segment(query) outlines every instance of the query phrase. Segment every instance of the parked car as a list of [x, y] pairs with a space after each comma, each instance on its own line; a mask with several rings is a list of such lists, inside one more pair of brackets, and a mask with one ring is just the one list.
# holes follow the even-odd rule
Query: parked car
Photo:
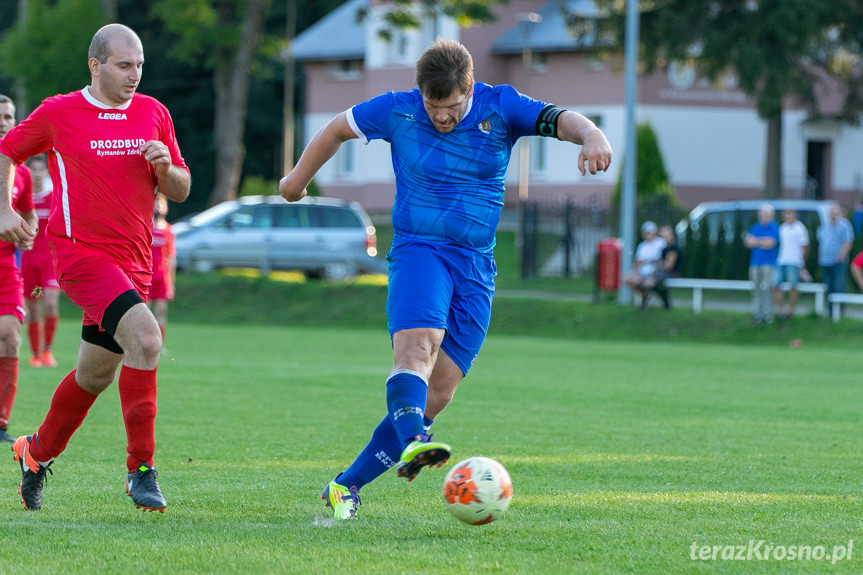
[[776, 212], [775, 218], [778, 224], [782, 223], [782, 211], [788, 209], [797, 210], [800, 221], [812, 232], [829, 220], [829, 211], [830, 201], [794, 199], [763, 199], [759, 200], [749, 200], [706, 202], [698, 205], [690, 213], [688, 217], [677, 224], [676, 231], [679, 243], [684, 246], [687, 235], [687, 228], [691, 228], [692, 233], [696, 235], [707, 220], [712, 242], [716, 240], [720, 227], [724, 228], [726, 241], [731, 242], [734, 236], [735, 228], [744, 234], [757, 220], [757, 213], [760, 206], [765, 203], [771, 204]]
[[228, 267], [245, 267], [265, 270], [298, 270], [310, 277], [336, 279], [352, 277], [360, 273], [381, 273], [386, 271], [386, 262], [377, 256], [376, 232], [367, 213], [360, 204], [339, 199], [310, 197], [291, 204], [279, 196], [248, 196], [214, 206], [175, 226], [177, 261], [178, 270], [208, 271]]
[[749, 252], [744, 245], [744, 236], [756, 221], [759, 207], [766, 202], [775, 208], [775, 220], [780, 225], [783, 221], [782, 211], [792, 208], [798, 212], [798, 218], [806, 227], [809, 233], [810, 245], [805, 277], [817, 277], [819, 273], [817, 262], [817, 229], [829, 219], [829, 209], [831, 202], [799, 199], [763, 199], [701, 203], [695, 207], [687, 218], [681, 221], [676, 228], [679, 244], [683, 251], [683, 275], [689, 277], [729, 279], [746, 279], [748, 275]]

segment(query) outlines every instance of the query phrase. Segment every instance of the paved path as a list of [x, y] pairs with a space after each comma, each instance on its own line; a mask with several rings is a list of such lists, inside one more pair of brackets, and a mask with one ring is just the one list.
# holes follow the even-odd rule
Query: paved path
[[[498, 289], [495, 297], [518, 299], [554, 299], [587, 302], [593, 302], [593, 294], [565, 292], [553, 292], [530, 290]], [[704, 297], [703, 309], [745, 313], [750, 313], [749, 302], [739, 301], [726, 301]], [[844, 317], [863, 321], [863, 309], [859, 306], [846, 306]], [[806, 301], [806, 294], [802, 294], [797, 310], [798, 315], [807, 315], [814, 312], [812, 303]], [[691, 299], [686, 297], [676, 298], [672, 297], [672, 306], [676, 308], [691, 309], [692, 304]]]

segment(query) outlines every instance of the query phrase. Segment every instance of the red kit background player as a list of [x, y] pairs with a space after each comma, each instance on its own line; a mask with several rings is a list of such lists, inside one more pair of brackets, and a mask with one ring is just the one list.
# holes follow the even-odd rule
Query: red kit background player
[[57, 363], [51, 350], [59, 318], [59, 302], [60, 288], [55, 275], [49, 244], [46, 234], [47, 224], [51, 206], [53, 186], [48, 172], [46, 159], [43, 154], [32, 158], [28, 161], [33, 183], [33, 202], [38, 221], [38, 230], [32, 249], [21, 254], [21, 271], [24, 283], [24, 295], [27, 314], [26, 322], [31, 354], [29, 364], [34, 367], [56, 367]]

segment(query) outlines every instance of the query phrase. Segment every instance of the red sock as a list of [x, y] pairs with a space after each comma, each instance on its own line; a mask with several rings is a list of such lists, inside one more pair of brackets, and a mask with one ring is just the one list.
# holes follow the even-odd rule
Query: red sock
[[166, 328], [164, 325], [160, 325], [159, 328], [161, 333], [163, 344], [163, 348], [166, 340]]
[[44, 330], [44, 344], [46, 348], [50, 348], [53, 342], [54, 336], [56, 331], [58, 320], [58, 316], [48, 316], [44, 318], [45, 327]]
[[0, 427], [5, 428], [8, 424], [17, 389], [18, 367], [18, 357], [0, 357]]
[[37, 356], [39, 352], [40, 348], [40, 327], [38, 322], [34, 321], [27, 324], [28, 328], [28, 335], [30, 346], [31, 351], [33, 356]]
[[140, 370], [123, 365], [121, 369], [118, 384], [121, 405], [127, 436], [127, 467], [130, 472], [135, 471], [143, 462], [152, 467], [155, 448], [155, 419], [157, 410], [156, 399], [157, 393], [156, 376], [157, 370]]
[[31, 443], [30, 452], [37, 461], [48, 461], [60, 455], [65, 449], [70, 438], [80, 426], [98, 395], [90, 393], [80, 387], [75, 378], [75, 369], [61, 381], [54, 394], [47, 414], [37, 433], [38, 440]]

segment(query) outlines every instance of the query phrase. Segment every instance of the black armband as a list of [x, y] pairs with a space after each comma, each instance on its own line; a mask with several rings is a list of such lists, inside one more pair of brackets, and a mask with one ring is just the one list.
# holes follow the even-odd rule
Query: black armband
[[536, 121], [536, 131], [537, 135], [547, 137], [558, 137], [558, 119], [565, 110], [554, 105], [550, 104], [541, 111]]

